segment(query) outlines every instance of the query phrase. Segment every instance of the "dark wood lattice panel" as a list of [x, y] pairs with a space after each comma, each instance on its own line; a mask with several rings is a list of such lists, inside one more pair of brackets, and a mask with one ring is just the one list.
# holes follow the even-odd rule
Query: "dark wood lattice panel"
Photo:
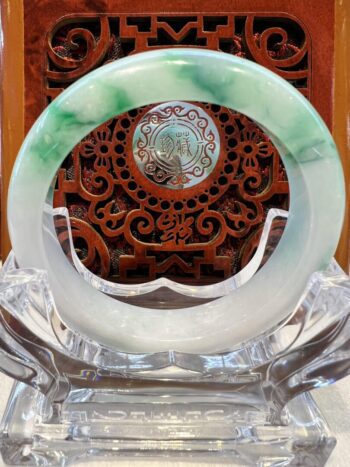
[[[68, 206], [74, 231], [75, 246], [87, 267], [104, 278], [125, 282], [141, 282], [161, 276], [192, 283], [209, 283], [224, 279], [239, 271], [251, 258], [258, 243], [267, 211], [272, 207], [287, 208], [289, 196], [286, 175], [277, 151], [267, 137], [254, 122], [230, 109], [203, 103], [195, 103], [212, 118], [219, 132], [221, 144], [219, 160], [210, 176], [195, 187], [182, 190], [169, 190], [151, 184], [137, 169], [132, 147], [133, 136], [135, 128], [152, 106], [133, 110], [106, 123], [87, 136], [70, 154], [59, 172], [55, 194], [55, 206]], [[162, 47], [204, 47], [237, 55], [260, 63], [289, 81], [306, 96], [310, 97], [311, 73], [310, 41], [306, 32], [295, 19], [284, 15], [258, 16], [251, 14], [237, 16], [220, 14], [212, 15], [159, 15], [77, 16], [59, 21], [47, 38], [47, 65], [44, 90], [47, 104], [71, 83], [96, 67], [130, 54]]]

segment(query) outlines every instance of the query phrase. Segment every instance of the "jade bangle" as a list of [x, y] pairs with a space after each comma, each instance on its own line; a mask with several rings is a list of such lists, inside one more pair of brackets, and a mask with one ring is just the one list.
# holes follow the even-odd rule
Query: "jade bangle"
[[[311, 273], [327, 266], [335, 250], [341, 229], [344, 207], [344, 188], [342, 168], [333, 139], [322, 120], [307, 100], [288, 83], [266, 69], [251, 62], [227, 54], [197, 49], [174, 49], [139, 54], [116, 61], [87, 75], [68, 88], [43, 112], [27, 136], [16, 161], [9, 190], [8, 219], [13, 249], [20, 266], [46, 269], [54, 299], [62, 321], [69, 327], [89, 338], [117, 350], [129, 352], [149, 352], [169, 350], [197, 353], [219, 352], [229, 349], [278, 325], [295, 310]], [[117, 301], [90, 286], [68, 262], [55, 235], [51, 211], [43, 217], [45, 204], [52, 180], [66, 156], [83, 137], [100, 124], [117, 115], [140, 106], [173, 100], [209, 102], [234, 109], [253, 119], [262, 126], [279, 150], [287, 171], [291, 192], [290, 215], [283, 237], [268, 263], [247, 283], [228, 295], [201, 306], [172, 310], [145, 309]]]

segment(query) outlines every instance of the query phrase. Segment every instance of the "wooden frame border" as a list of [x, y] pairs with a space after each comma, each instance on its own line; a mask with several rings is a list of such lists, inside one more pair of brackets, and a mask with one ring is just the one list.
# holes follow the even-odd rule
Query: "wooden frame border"
[[[8, 233], [6, 217], [7, 203], [7, 192], [13, 164], [24, 137], [24, 94], [25, 90], [24, 81], [24, 0], [4, 0], [1, 4], [1, 19], [3, 42], [3, 48], [1, 55], [1, 180], [1, 258], [5, 259], [11, 247]], [[350, 2], [342, 0], [335, 0], [335, 61], [334, 65], [335, 75], [333, 110], [333, 134], [342, 157], [346, 182], [347, 196], [346, 214], [342, 233], [338, 247], [336, 257], [343, 268], [347, 271], [349, 270], [350, 226], [350, 211], [348, 206], [350, 201], [350, 139], [347, 126], [350, 112], [350, 63], [349, 48], [347, 44], [346, 36], [350, 31]]]
[[333, 95], [333, 125], [332, 132], [342, 159], [346, 186], [346, 202], [344, 223], [336, 254], [336, 258], [345, 271], [349, 274], [350, 260], [350, 159], [350, 136], [349, 132], [350, 110], [350, 48], [348, 44], [348, 37], [350, 33], [350, 2], [345, 0], [336, 0], [335, 19], [335, 77]]
[[1, 257], [4, 261], [11, 248], [7, 225], [7, 193], [13, 165], [23, 140], [24, 136], [24, 46], [23, 39], [24, 35], [23, 4], [23, 0], [4, 0], [1, 4], [1, 20], [3, 39], [3, 49], [1, 52]]

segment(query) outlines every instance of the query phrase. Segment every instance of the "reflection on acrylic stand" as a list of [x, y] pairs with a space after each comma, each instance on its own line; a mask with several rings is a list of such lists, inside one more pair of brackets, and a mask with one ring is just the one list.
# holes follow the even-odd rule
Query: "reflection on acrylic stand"
[[[88, 457], [139, 456], [151, 457], [160, 456], [180, 457], [185, 455], [199, 459], [228, 460], [245, 465], [324, 465], [335, 443], [308, 390], [332, 383], [349, 372], [350, 344], [350, 280], [333, 260], [326, 271], [315, 272], [310, 279], [293, 316], [270, 331], [224, 353], [205, 355], [171, 351], [141, 354], [118, 352], [82, 336], [64, 325], [54, 304], [45, 272], [33, 269], [18, 269], [12, 253], [3, 267], [0, 277], [1, 326], [0, 331], [0, 370], [17, 379], [2, 422], [1, 450], [5, 463], [55, 465]], [[284, 226], [287, 212], [272, 209], [268, 215], [259, 246], [251, 262], [236, 276], [215, 286], [189, 286], [162, 279], [132, 287], [103, 281], [86, 269], [72, 248], [72, 236], [66, 209], [59, 209], [55, 211], [56, 230], [65, 252], [79, 273], [94, 287], [113, 297], [138, 305], [161, 308], [189, 306], [212, 300], [247, 282], [272, 253]]]

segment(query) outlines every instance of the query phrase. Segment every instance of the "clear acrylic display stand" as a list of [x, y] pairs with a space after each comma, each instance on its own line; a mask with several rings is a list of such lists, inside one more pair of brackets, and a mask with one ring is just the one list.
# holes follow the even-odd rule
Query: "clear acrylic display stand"
[[[74, 461], [86, 462], [88, 458], [121, 457], [181, 457], [259, 466], [282, 465], [323, 466], [336, 443], [308, 390], [333, 383], [350, 372], [350, 280], [334, 260], [325, 271], [315, 272], [310, 278], [298, 308], [288, 321], [242, 345], [222, 354], [194, 355], [172, 351], [149, 354], [130, 354], [113, 351], [85, 338], [63, 324], [55, 307], [45, 271], [17, 268], [15, 258], [11, 253], [0, 273], [0, 370], [16, 379], [1, 425], [0, 450], [5, 463], [19, 465], [65, 465]], [[91, 285], [112, 296], [136, 305], [164, 308], [196, 305], [216, 298], [245, 283], [268, 258], [282, 232], [287, 213], [277, 210], [270, 210], [258, 248], [250, 263], [236, 276], [213, 287], [189, 287], [163, 279], [137, 286], [127, 286], [103, 281], [87, 270], [75, 254], [66, 209], [57, 209], [55, 213], [56, 228], [63, 247], [72, 263]]]

